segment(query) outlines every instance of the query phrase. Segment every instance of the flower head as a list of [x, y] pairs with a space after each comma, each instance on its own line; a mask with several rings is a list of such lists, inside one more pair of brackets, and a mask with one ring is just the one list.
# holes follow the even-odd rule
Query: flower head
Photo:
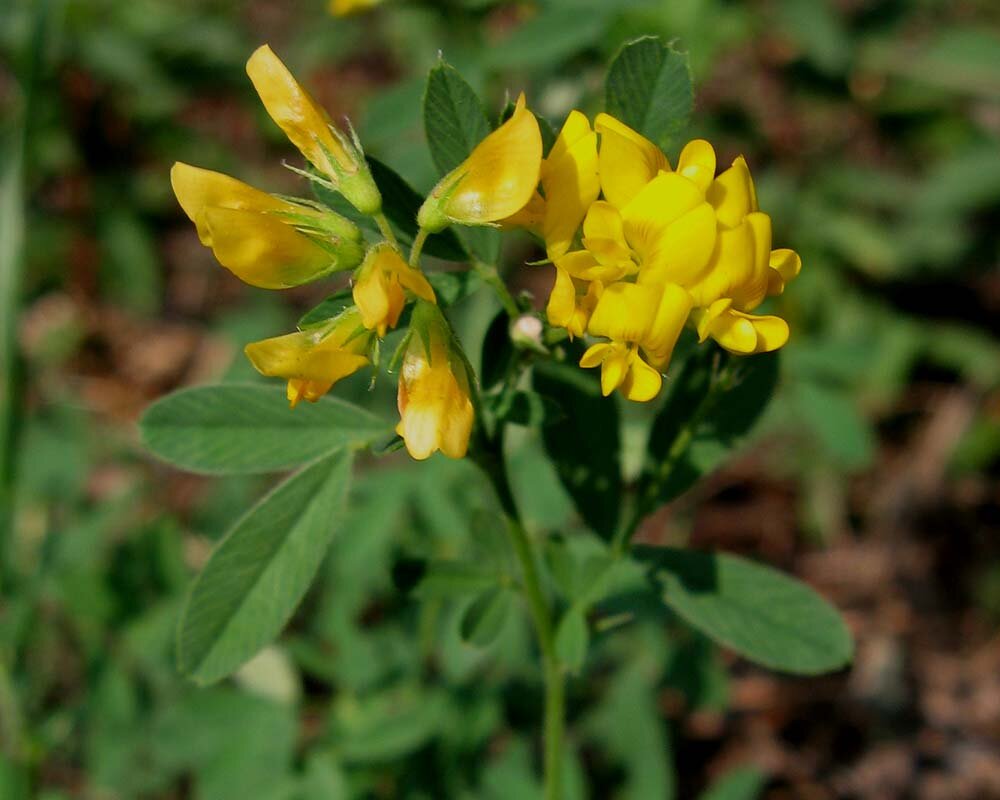
[[438, 450], [451, 458], [462, 458], [467, 450], [473, 424], [474, 414], [470, 393], [470, 376], [464, 359], [458, 351], [446, 322], [435, 305], [419, 301], [414, 313], [413, 328], [403, 359], [398, 388], [398, 404], [400, 419], [396, 429], [411, 456], [419, 460], [425, 459]]
[[363, 256], [361, 231], [353, 223], [331, 211], [293, 202], [265, 193], [229, 176], [177, 162], [171, 170], [172, 186], [182, 208], [195, 225], [201, 242], [211, 248], [221, 264], [247, 283], [263, 288], [282, 289], [303, 284], [335, 271], [355, 268]]
[[263, 375], [283, 378], [288, 381], [288, 399], [293, 408], [302, 398], [315, 403], [339, 380], [353, 373], [370, 362], [367, 354], [372, 342], [372, 334], [362, 324], [360, 312], [355, 308], [349, 308], [332, 320], [317, 327], [252, 343], [246, 346], [245, 353], [255, 368]]
[[418, 221], [421, 227], [433, 232], [439, 231], [453, 223], [465, 225], [482, 225], [498, 222], [518, 212], [529, 202], [538, 184], [542, 153], [542, 142], [537, 120], [527, 108], [523, 93], [518, 99], [512, 116], [476, 146], [466, 160], [442, 178], [419, 210]]
[[[605, 340], [588, 349], [580, 365], [600, 368], [603, 393], [619, 388], [631, 399], [642, 400], [655, 396], [677, 340], [686, 323], [696, 330], [701, 341], [710, 337], [732, 353], [747, 354], [778, 349], [788, 340], [788, 325], [778, 317], [752, 314], [767, 296], [780, 294], [801, 268], [799, 256], [789, 249], [771, 250], [771, 218], [759, 211], [755, 189], [745, 160], [741, 157], [716, 177], [716, 152], [706, 140], [692, 140], [681, 151], [675, 170], [658, 146], [608, 114], [598, 114], [593, 129], [600, 138], [596, 159], [600, 195], [590, 187], [589, 125], [573, 113], [543, 166], [541, 192], [509, 222], [527, 226], [541, 234], [557, 273], [546, 311], [551, 324], [566, 328], [572, 337], [587, 334]], [[549, 212], [556, 208], [560, 211], [550, 221]]]
[[393, 245], [383, 242], [370, 249], [363, 264], [357, 270], [354, 281], [353, 296], [365, 327], [377, 331], [379, 337], [384, 337], [388, 329], [396, 326], [406, 301], [405, 290], [410, 290], [415, 296], [432, 303], [436, 301], [433, 289], [421, 271], [407, 264]]
[[349, 137], [332, 125], [326, 113], [299, 83], [267, 44], [256, 50], [247, 62], [246, 70], [267, 112], [295, 146], [333, 188], [337, 190], [363, 214], [376, 214], [381, 208], [381, 195], [372, 178], [360, 144], [353, 135]]

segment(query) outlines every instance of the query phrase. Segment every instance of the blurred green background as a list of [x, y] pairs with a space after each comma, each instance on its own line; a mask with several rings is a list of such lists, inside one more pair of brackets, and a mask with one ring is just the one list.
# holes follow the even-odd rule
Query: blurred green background
[[[283, 638], [224, 685], [198, 690], [178, 677], [171, 654], [178, 603], [213, 542], [264, 487], [259, 478], [200, 479], [155, 463], [137, 445], [135, 419], [148, 402], [181, 385], [256, 378], [240, 353], [243, 343], [284, 331], [324, 293], [315, 287], [272, 294], [243, 286], [215, 264], [172, 198], [167, 171], [175, 159], [221, 170], [274, 192], [306, 191], [281, 161], [299, 162], [254, 96], [242, 66], [256, 45], [268, 41], [334, 116], [350, 115], [367, 149], [425, 191], [437, 178], [423, 138], [421, 102], [426, 71], [443, 52], [498, 112], [522, 88], [537, 111], [558, 123], [570, 109], [600, 110], [604, 67], [626, 39], [655, 33], [689, 51], [697, 89], [692, 135], [713, 140], [723, 163], [745, 153], [780, 245], [799, 250], [805, 269], [780, 301], [794, 334], [783, 355], [783, 384], [754, 443], [721, 471], [644, 523], [640, 539], [733, 550], [768, 561], [811, 582], [846, 614], [859, 644], [851, 671], [823, 679], [786, 679], [732, 659], [640, 599], [635, 620], [598, 636], [584, 676], [571, 680], [569, 798], [918, 798], [954, 800], [1000, 797], [1000, 7], [996, 3], [872, 0], [602, 0], [387, 2], [367, 14], [337, 19], [320, 0], [6, 0], [0, 11], [0, 457], [0, 798], [532, 798], [541, 697], [524, 615], [509, 615], [499, 641], [484, 649], [461, 643], [456, 629], [463, 602], [444, 597], [413, 602], [406, 573], [414, 555], [498, 552], [495, 533], [478, 517], [489, 491], [472, 466], [437, 458], [414, 469], [402, 456], [378, 460], [365, 471], [321, 576]], [[580, 529], [534, 438], [522, 434], [514, 457], [516, 486], [533, 530], [571, 538]], [[518, 264], [534, 255], [525, 242], [509, 247], [510, 280], [544, 302], [551, 274]], [[481, 292], [460, 310], [460, 326], [475, 352], [496, 306]], [[392, 387], [384, 380], [372, 402], [392, 408]], [[365, 377], [343, 388], [363, 400]]]

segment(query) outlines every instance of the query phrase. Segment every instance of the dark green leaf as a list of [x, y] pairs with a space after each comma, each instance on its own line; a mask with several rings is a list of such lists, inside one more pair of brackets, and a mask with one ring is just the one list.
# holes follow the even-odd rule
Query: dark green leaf
[[771, 568], [735, 556], [671, 548], [636, 547], [635, 556], [650, 566], [652, 578], [661, 591], [663, 601], [690, 624], [718, 642], [732, 648], [749, 659], [770, 668], [798, 674], [816, 674], [841, 669], [849, 663], [853, 654], [853, 642], [847, 627], [836, 610], [805, 584]]
[[606, 79], [606, 111], [654, 142], [662, 145], [682, 130], [687, 123], [693, 107], [693, 93], [689, 63], [687, 55], [676, 51], [655, 37], [644, 37], [626, 44], [611, 64]]
[[567, 364], [540, 364], [535, 367], [533, 381], [535, 390], [558, 405], [562, 412], [562, 418], [542, 429], [545, 448], [556, 467], [559, 476], [585, 523], [605, 538], [613, 537], [618, 522], [620, 498], [622, 491], [620, 452], [619, 416], [614, 398], [602, 398], [597, 373], [583, 371]]
[[391, 424], [361, 408], [336, 398], [325, 397], [315, 404], [305, 403], [294, 409], [289, 409], [284, 390], [275, 387], [232, 384], [183, 389], [161, 399], [147, 409], [140, 421], [142, 443], [158, 456], [187, 470], [209, 474], [244, 474], [280, 471], [302, 464], [339, 449], [365, 446], [392, 433]]
[[647, 449], [647, 463], [643, 481], [644, 502], [651, 508], [658, 503], [666, 503], [683, 493], [700, 477], [718, 466], [723, 459], [751, 430], [768, 403], [778, 379], [779, 362], [777, 353], [740, 357], [730, 356], [713, 347], [702, 346], [690, 356], [672, 382], [669, 397], [654, 421]]
[[354, 303], [351, 289], [344, 289], [331, 295], [326, 298], [300, 318], [297, 324], [298, 330], [304, 330], [318, 324], [321, 324], [336, 316]]
[[716, 781], [700, 796], [698, 800], [756, 800], [763, 789], [767, 779], [765, 774], [755, 767], [740, 767], [729, 772]]
[[483, 592], [497, 587], [501, 578], [497, 571], [480, 564], [471, 563], [464, 561], [443, 561], [431, 563], [413, 591], [414, 595], [422, 599], [433, 598], [454, 597]]
[[181, 670], [203, 685], [227, 676], [279, 634], [309, 586], [321, 562], [344, 509], [351, 475], [351, 453], [343, 452], [311, 464], [284, 481], [246, 513], [225, 536], [194, 583], [182, 613], [178, 638], [178, 659]]
[[464, 610], [460, 625], [460, 633], [463, 640], [476, 646], [483, 647], [494, 641], [502, 631], [512, 605], [512, 594], [503, 588], [492, 588], [482, 593]]
[[429, 148], [434, 161], [443, 176], [463, 162], [476, 145], [490, 133], [491, 128], [482, 103], [476, 93], [455, 68], [442, 60], [431, 69], [428, 76], [423, 106], [425, 131]]

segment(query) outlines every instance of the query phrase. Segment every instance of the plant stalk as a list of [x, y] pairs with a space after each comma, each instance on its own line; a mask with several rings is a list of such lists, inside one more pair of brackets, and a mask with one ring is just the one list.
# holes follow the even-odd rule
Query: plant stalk
[[[552, 615], [537, 569], [536, 554], [531, 541], [521, 522], [501, 457], [484, 456], [478, 461], [492, 482], [505, 513], [508, 533], [522, 572], [522, 586], [537, 637], [542, 659], [545, 697], [543, 740], [544, 746], [544, 800], [562, 800], [562, 761], [565, 724], [565, 679], [555, 648], [555, 633]], [[503, 451], [498, 437], [496, 451]]]
[[472, 266], [481, 279], [493, 289], [505, 311], [512, 319], [520, 316], [522, 312], [515, 299], [500, 276], [496, 266], [476, 261]]

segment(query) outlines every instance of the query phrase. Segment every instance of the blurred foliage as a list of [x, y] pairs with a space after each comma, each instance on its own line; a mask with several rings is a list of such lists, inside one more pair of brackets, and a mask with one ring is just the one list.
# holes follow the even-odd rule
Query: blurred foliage
[[[270, 40], [333, 112], [350, 114], [370, 150], [422, 191], [437, 175], [423, 141], [422, 77], [443, 52], [496, 108], [523, 87], [555, 126], [572, 107], [598, 108], [604, 67], [626, 37], [657, 33], [690, 53], [697, 88], [691, 134], [706, 135], [729, 157], [745, 152], [781, 241], [800, 251], [806, 269], [778, 304], [795, 332], [783, 359], [783, 387], [767, 413], [762, 456], [774, 474], [796, 482], [806, 531], [831, 539], [845, 522], [837, 502], [905, 417], [904, 397], [915, 381], [929, 378], [972, 396], [975, 415], [950, 464], [957, 473], [995, 471], [1000, 465], [1000, 288], [996, 276], [1000, 247], [1000, 12], [992, 2], [756, 2], [624, 0], [388, 2], [370, 14], [335, 20], [319, 0], [237, 3], [224, 0], [52, 0], [45, 40], [34, 41], [38, 0], [8, 0], [0, 9], [0, 98], [5, 166], [25, 129], [25, 194], [4, 202], [4, 224], [19, 225], [17, 204], [26, 205], [23, 252], [0, 308], [20, 308], [20, 415], [14, 415], [14, 497], [0, 518], [0, 797], [431, 798], [536, 797], [533, 740], [541, 706], [524, 623], [487, 579], [511, 557], [489, 519], [489, 491], [470, 465], [436, 460], [415, 471], [375, 458], [353, 487], [348, 520], [286, 635], [224, 685], [199, 691], [177, 674], [173, 626], [190, 577], [205, 560], [208, 541], [244, 511], [262, 481], [248, 476], [204, 481], [179, 476], [139, 455], [131, 422], [150, 398], [183, 381], [251, 378], [235, 344], [265, 334], [321, 298], [292, 293], [290, 302], [231, 290], [195, 246], [170, 193], [166, 170], [174, 159], [187, 159], [255, 181], [287, 150], [251, 96], [242, 63], [256, 44]], [[588, 711], [572, 720], [566, 797], [668, 798], [705, 789], [705, 798], [753, 797], [765, 779], [745, 770], [706, 788], [702, 776], [674, 775], [674, 731], [655, 699], [669, 689], [691, 710], [726, 708], [727, 678], [716, 650], [697, 634], [682, 634], [661, 604], [648, 602], [628, 625], [616, 624], [612, 605], [590, 654], [592, 679], [570, 685]], [[570, 582], [594, 555], [537, 440], [512, 436], [515, 487], [534, 530], [551, 532], [552, 557]], [[421, 572], [428, 555], [469, 558], [485, 569], [487, 583], [472, 585]], [[622, 418], [626, 477], [642, 469], [641, 435], [651, 419], [631, 412]], [[481, 293], [470, 297], [459, 316], [471, 339], [482, 338], [495, 310]], [[995, 566], [983, 573], [980, 602], [994, 615], [998, 605]], [[528, 289], [539, 272], [523, 267], [515, 276]], [[411, 589], [433, 599], [417, 607], [405, 601]], [[36, 82], [26, 80], [34, 56], [42, 66]]]

